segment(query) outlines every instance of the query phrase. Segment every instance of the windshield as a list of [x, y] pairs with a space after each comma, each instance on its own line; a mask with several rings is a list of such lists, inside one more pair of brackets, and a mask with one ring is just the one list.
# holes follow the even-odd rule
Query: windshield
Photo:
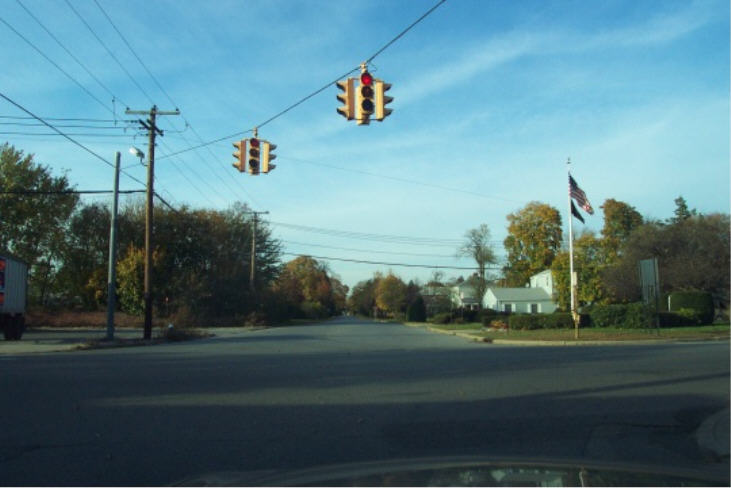
[[729, 192], [729, 4], [721, 1], [489, 2], [478, 0], [339, 2], [331, 0], [178, 1], [12, 0], [3, 5], [0, 98], [0, 382], [4, 412], [0, 421], [0, 485], [314, 484], [413, 485], [729, 484]]

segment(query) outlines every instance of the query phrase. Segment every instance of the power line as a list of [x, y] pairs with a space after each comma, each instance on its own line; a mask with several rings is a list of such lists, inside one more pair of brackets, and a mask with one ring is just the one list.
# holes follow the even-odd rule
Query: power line
[[[38, 120], [74, 144], [95, 157], [104, 163], [113, 168], [116, 166], [106, 159], [74, 139], [43, 119], [33, 113], [21, 105], [0, 92], [0, 97], [1, 97], [19, 109]], [[131, 175], [128, 172], [122, 171], [123, 175], [124, 174], [134, 181], [143, 185], [145, 185], [145, 183]]]
[[92, 93], [71, 75], [62, 68], [29, 40], [24, 35], [19, 32], [2, 18], [0, 16], [0, 21], [28, 44], [50, 63], [79, 87], [93, 99], [108, 111], [114, 114], [114, 110], [110, 108], [102, 101]]
[[[2, 190], [0, 194], [9, 194], [32, 195], [43, 195], [66, 194], [111, 194], [115, 192], [112, 190], [65, 190], [53, 191], [31, 190]], [[119, 190], [118, 194], [124, 194], [143, 193], [147, 190]]]
[[335, 237], [384, 242], [399, 244], [453, 247], [462, 243], [458, 240], [420, 237], [390, 235], [367, 233], [322, 228], [314, 227], [270, 221], [268, 221], [271, 225], [303, 231], [327, 235]]
[[154, 102], [148, 94], [124, 66], [97, 34], [94, 30], [73, 6], [68, 0], [64, 0], [68, 6], [87, 28], [104, 49], [105, 49], [110, 56], [139, 90], [143, 93], [150, 103], [154, 105]]
[[[360, 264], [400, 267], [420, 268], [431, 269], [442, 269], [463, 270], [476, 271], [480, 268], [474, 267], [468, 267], [450, 266], [436, 265], [420, 264], [400, 263], [384, 262], [343, 258], [320, 256], [316, 256], [308, 254], [299, 254], [282, 252], [281, 255], [298, 256], [305, 256], [317, 259], [332, 261], [350, 262]], [[503, 269], [498, 267], [488, 267], [485, 269], [498, 270]]]
[[[155, 84], [173, 106], [177, 107], [178, 105], [172, 98], [135, 50], [119, 28], [116, 25], [112, 19], [98, 1], [94, 0], [94, 2], [115, 31]], [[231, 187], [226, 180], [217, 173], [214, 173], [221, 181], [233, 194], [237, 191]], [[184, 117], [185, 126], [191, 128], [196, 136], [197, 133], [190, 123]], [[210, 152], [216, 162], [223, 167], [214, 154]], [[187, 138], [183, 136], [183, 140], [190, 146], [191, 145]], [[211, 188], [215, 194], [215, 190], [212, 186]], [[171, 122], [171, 124], [175, 129], [175, 125]], [[196, 151], [197, 157], [201, 157]], [[158, 160], [163, 158], [158, 157]], [[199, 179], [201, 178], [196, 174]]]
[[394, 38], [388, 42], [380, 49], [374, 54], [366, 60], [366, 64], [370, 63], [373, 59], [379, 55], [404, 35], [411, 29], [423, 20], [441, 5], [447, 1], [445, 0], [441, 0], [426, 12], [418, 19], [410, 25], [400, 33]]
[[[352, 73], [356, 72], [360, 69], [360, 65], [342, 75], [294, 103], [271, 117], [260, 123], [254, 126], [260, 128], [264, 126], [287, 113], [298, 106], [329, 88], [342, 79], [347, 77]], [[412, 28], [434, 11], [438, 7], [447, 0], [438, 0], [440, 1], [418, 19], [377, 51], [367, 59], [366, 64], [372, 60], [405, 34]], [[251, 131], [242, 131], [203, 144], [178, 151], [169, 155], [163, 156], [159, 159], [182, 153], [229, 139], [241, 136]]]
[[98, 79], [76, 56], [54, 35], [50, 31], [20, 0], [16, 0], [19, 5], [38, 23], [41, 27], [60, 47], [64, 49], [66, 53], [80, 65], [107, 93], [111, 96], [114, 101], [115, 97], [118, 101], [120, 99], [114, 95], [109, 88]]
[[54, 133], [40, 133], [16, 131], [0, 131], [0, 135], [9, 135], [32, 136], [58, 136], [91, 137], [104, 137], [117, 138], [136, 137], [138, 134], [114, 134], [92, 133], [66, 133], [62, 134]]
[[503, 198], [491, 196], [481, 193], [468, 190], [452, 188], [434, 184], [393, 176], [380, 174], [352, 168], [345, 168], [333, 165], [284, 156], [279, 159], [285, 159], [297, 162], [319, 166], [342, 171], [355, 173], [375, 177], [381, 178], [404, 183], [454, 192], [472, 195], [487, 199], [502, 201], [519, 204], [523, 202]]
[[420, 253], [412, 253], [387, 251], [368, 249], [358, 249], [341, 247], [298, 242], [285, 240], [279, 240], [283, 243], [311, 247], [325, 248], [337, 250], [357, 252], [382, 254], [397, 255], [420, 257], [450, 258], [456, 258], [456, 255], [444, 255]]
[[[47, 117], [44, 116], [43, 119], [53, 121], [78, 122], [115, 123], [121, 122], [126, 123], [136, 123], [137, 121], [129, 119], [109, 119], [87, 118], [69, 118]], [[36, 120], [36, 117], [11, 115], [0, 115], [0, 119], [21, 120]]]

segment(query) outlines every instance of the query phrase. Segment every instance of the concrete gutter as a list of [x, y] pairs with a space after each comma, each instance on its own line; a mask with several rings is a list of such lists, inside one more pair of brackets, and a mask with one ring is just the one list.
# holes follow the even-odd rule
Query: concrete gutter
[[453, 331], [440, 329], [426, 324], [404, 323], [407, 327], [423, 328], [431, 332], [460, 337], [476, 342], [480, 342], [501, 345], [528, 346], [583, 346], [606, 345], [643, 345], [666, 344], [692, 343], [723, 340], [728, 342], [729, 338], [711, 339], [648, 339], [626, 340], [555, 340], [551, 341], [547, 340], [527, 340], [511, 339], [507, 338], [503, 339], [495, 339], [487, 338], [470, 331], [463, 331], [457, 330]]

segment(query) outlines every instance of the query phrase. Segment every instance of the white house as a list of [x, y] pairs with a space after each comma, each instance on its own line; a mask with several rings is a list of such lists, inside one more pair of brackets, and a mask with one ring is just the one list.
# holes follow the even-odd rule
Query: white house
[[552, 298], [554, 294], [553, 279], [551, 270], [545, 270], [530, 277], [529, 286], [531, 288], [542, 288], [549, 294]]
[[555, 311], [557, 306], [553, 299], [553, 279], [550, 270], [546, 270], [531, 277], [528, 287], [516, 288], [488, 287], [483, 298], [483, 307], [499, 311], [515, 313], [551, 313]]
[[477, 297], [476, 291], [474, 287], [465, 283], [461, 283], [452, 287], [451, 288], [451, 301], [455, 308], [459, 309], [478, 310], [480, 301]]

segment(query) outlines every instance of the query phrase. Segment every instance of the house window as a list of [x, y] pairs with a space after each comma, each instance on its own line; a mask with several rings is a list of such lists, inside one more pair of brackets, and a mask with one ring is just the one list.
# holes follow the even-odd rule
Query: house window
[[503, 311], [509, 313], [513, 312], [512, 311], [512, 304], [508, 303], [505, 303], [503, 306]]
[[530, 304], [530, 313], [535, 314], [539, 312], [538, 304]]

